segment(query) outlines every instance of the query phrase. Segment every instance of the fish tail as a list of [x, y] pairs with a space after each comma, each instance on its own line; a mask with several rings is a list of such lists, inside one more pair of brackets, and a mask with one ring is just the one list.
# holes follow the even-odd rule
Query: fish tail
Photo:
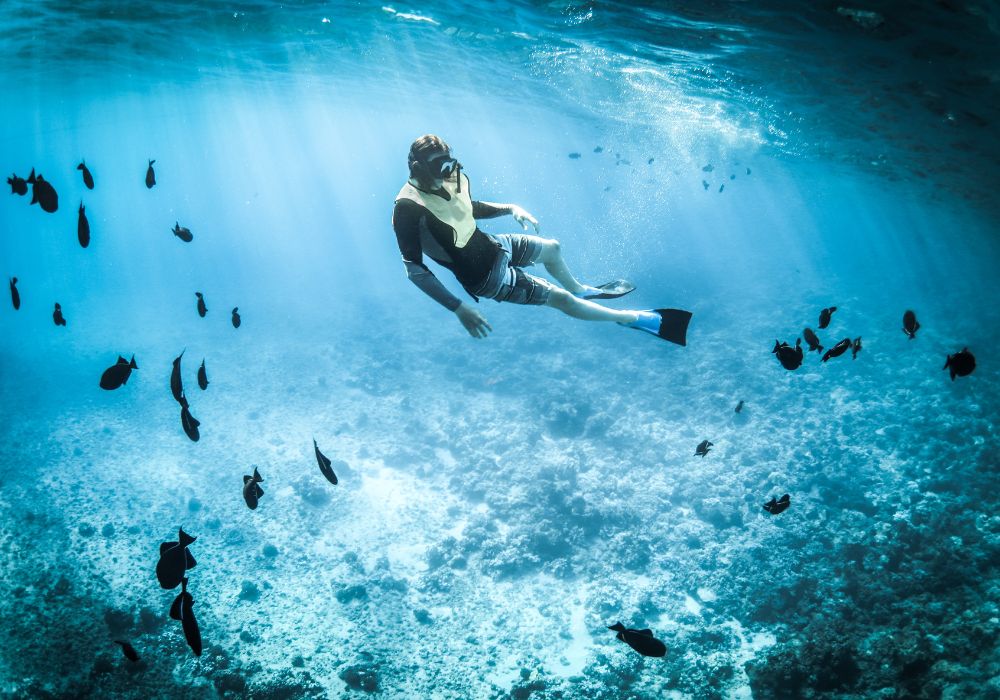
[[130, 361], [129, 365], [131, 369], [138, 369], [137, 365], [135, 362], [134, 358], [134, 354], [133, 354]]
[[32, 184], [33, 185], [36, 181], [35, 171], [33, 167], [29, 176], [26, 181]]
[[180, 528], [179, 531], [179, 543], [181, 547], [185, 547], [195, 542], [197, 538], [189, 535]]

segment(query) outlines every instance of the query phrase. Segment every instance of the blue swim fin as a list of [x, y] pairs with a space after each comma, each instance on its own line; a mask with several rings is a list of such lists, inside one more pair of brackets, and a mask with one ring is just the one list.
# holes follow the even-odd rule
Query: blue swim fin
[[629, 324], [624, 324], [631, 328], [642, 330], [665, 340], [686, 347], [686, 332], [693, 313], [687, 311], [675, 309], [654, 309], [644, 312], [636, 322]]

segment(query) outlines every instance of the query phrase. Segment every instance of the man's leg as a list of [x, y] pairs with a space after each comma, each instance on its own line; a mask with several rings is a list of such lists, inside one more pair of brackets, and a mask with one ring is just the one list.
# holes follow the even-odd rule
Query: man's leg
[[[540, 239], [541, 251], [536, 262], [541, 262], [552, 277], [558, 281], [563, 288], [573, 294], [577, 294], [582, 292], [587, 288], [574, 278], [563, 258], [559, 241], [555, 239]], [[590, 305], [597, 306], [595, 303]]]
[[639, 317], [639, 312], [632, 310], [617, 310], [605, 307], [599, 304], [579, 298], [564, 289], [559, 289], [552, 287], [544, 304], [576, 318], [591, 321], [609, 321], [628, 324], [636, 322]]

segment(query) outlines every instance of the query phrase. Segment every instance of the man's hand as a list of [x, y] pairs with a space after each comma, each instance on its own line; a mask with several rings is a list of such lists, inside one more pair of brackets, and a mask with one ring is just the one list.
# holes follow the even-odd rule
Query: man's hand
[[475, 338], [485, 338], [492, 328], [482, 314], [476, 309], [463, 302], [456, 308], [455, 313], [466, 330]]
[[533, 225], [536, 234], [540, 233], [540, 227], [538, 221], [528, 211], [517, 205], [511, 205], [511, 213], [517, 222], [521, 225], [523, 230], [527, 230], [527, 222]]

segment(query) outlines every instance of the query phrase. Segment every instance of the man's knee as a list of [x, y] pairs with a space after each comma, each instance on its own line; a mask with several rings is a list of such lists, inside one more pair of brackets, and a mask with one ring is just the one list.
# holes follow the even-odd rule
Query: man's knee
[[556, 239], [544, 239], [541, 247], [541, 251], [539, 256], [538, 261], [544, 263], [557, 261], [561, 256], [561, 247], [560, 242]]
[[575, 297], [567, 291], [557, 287], [553, 287], [550, 291], [545, 305], [561, 310], [566, 310], [575, 301]]

